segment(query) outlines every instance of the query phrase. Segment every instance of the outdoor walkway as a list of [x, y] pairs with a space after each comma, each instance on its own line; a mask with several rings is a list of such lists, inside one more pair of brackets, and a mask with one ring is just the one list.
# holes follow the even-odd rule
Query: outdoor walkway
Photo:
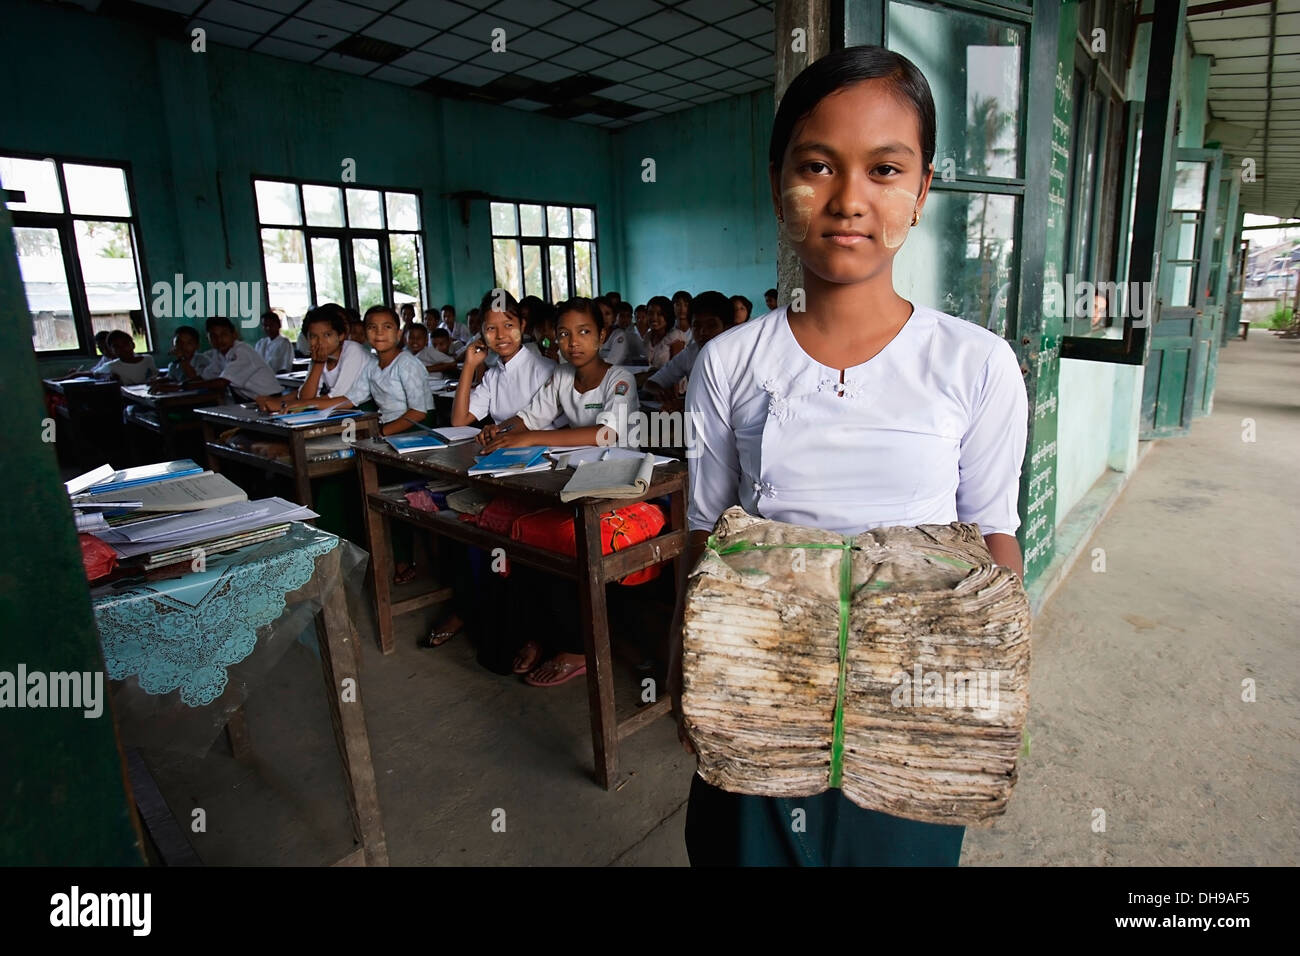
[[[968, 831], [962, 864], [1253, 864], [1300, 864], [1300, 707], [1300, 656], [1297, 652], [1297, 476], [1300, 463], [1300, 344], [1256, 331], [1221, 353], [1213, 415], [1195, 422], [1190, 436], [1161, 441], [1146, 457], [1064, 583], [1035, 623], [1029, 726], [1032, 742], [1006, 816], [990, 829]], [[591, 756], [584, 681], [544, 692], [480, 669], [463, 639], [431, 652], [414, 647], [422, 616], [402, 620], [395, 654], [384, 659], [366, 638], [363, 692], [393, 864], [474, 864], [685, 865], [682, 833], [692, 762], [680, 749], [666, 719], [623, 742], [623, 769], [631, 773], [620, 791], [604, 793], [590, 781]], [[196, 805], [207, 809], [208, 832], [191, 838], [206, 863], [320, 863], [339, 857], [350, 843], [316, 661], [297, 646], [246, 709], [257, 761], [238, 765], [220, 743], [202, 761], [151, 755], [163, 792], [182, 822]], [[1242, 443], [1243, 418], [1254, 418], [1256, 442]], [[1093, 548], [1105, 549], [1105, 573], [1091, 570]], [[1256, 701], [1242, 702], [1242, 681], [1254, 679]], [[497, 810], [505, 810], [505, 833], [492, 828]], [[1098, 810], [1104, 811], [1105, 832], [1093, 832]]]

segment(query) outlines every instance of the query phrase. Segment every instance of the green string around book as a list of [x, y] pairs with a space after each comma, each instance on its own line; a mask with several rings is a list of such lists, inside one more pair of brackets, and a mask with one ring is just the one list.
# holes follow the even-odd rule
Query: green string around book
[[758, 519], [734, 507], [723, 514], [689, 583], [684, 621], [683, 710], [705, 780], [734, 792], [774, 796], [807, 796], [838, 787], [857, 805], [927, 822], [980, 824], [1003, 812], [1014, 780], [1027, 704], [1030, 623], [1027, 597], [1017, 575], [994, 564], [975, 524], [880, 528], [849, 539], [831, 532]]

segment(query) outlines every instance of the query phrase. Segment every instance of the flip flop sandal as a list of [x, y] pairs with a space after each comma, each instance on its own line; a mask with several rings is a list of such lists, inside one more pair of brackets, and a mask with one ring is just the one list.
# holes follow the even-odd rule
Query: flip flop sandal
[[464, 627], [453, 630], [436, 627], [417, 642], [420, 648], [435, 648], [447, 643], [462, 633]]
[[527, 674], [536, 668], [541, 662], [540, 658], [542, 653], [541, 646], [534, 641], [530, 641], [522, 647], [516, 656], [516, 662], [522, 657], [529, 648], [533, 648], [533, 652], [530, 656], [529, 662], [525, 665], [521, 666], [517, 663], [512, 666], [513, 673], [519, 675]]
[[553, 665], [559, 672], [554, 679], [547, 681], [540, 681], [534, 678], [531, 672], [524, 679], [528, 685], [538, 687], [553, 687], [558, 686], [578, 677], [585, 675], [587, 669], [586, 662], [576, 664], [560, 663]]

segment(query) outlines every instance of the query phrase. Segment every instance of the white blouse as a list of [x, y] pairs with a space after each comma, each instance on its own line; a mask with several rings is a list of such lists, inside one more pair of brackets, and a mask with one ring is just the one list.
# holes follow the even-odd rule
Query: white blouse
[[[486, 369], [479, 385], [474, 387], [469, 394], [469, 411], [476, 421], [489, 416], [498, 424], [514, 416], [531, 401], [556, 368], [556, 363], [546, 358], [537, 351], [524, 346], [507, 362], [497, 364]], [[543, 427], [552, 427], [549, 420]], [[488, 357], [497, 356], [492, 351]]]
[[852, 536], [876, 527], [964, 521], [978, 524], [982, 534], [1014, 534], [1018, 526], [1019, 478], [1027, 440], [1028, 400], [1015, 352], [1007, 341], [984, 328], [919, 305], [895, 337], [871, 360], [840, 372], [812, 360], [793, 337], [785, 307], [735, 327], [706, 344], [693, 368], [685, 402], [695, 440], [687, 447], [690, 479], [688, 522], [690, 530], [712, 530], [722, 511], [736, 504], [755, 515]]
[[350, 339], [345, 339], [342, 343], [339, 359], [332, 370], [327, 362], [322, 370], [318, 388], [319, 394], [325, 397], [336, 397], [346, 395], [361, 377], [367, 374], [367, 366], [374, 357], [368, 348]]
[[569, 427], [609, 426], [625, 439], [630, 415], [640, 408], [634, 376], [622, 366], [610, 366], [600, 384], [586, 392], [578, 392], [575, 387], [576, 368], [570, 364], [557, 368], [518, 415], [526, 427], [533, 430], [555, 427], [551, 423], [563, 412]]
[[656, 369], [662, 368], [672, 357], [669, 347], [678, 342], [687, 343], [686, 335], [674, 326], [666, 334], [657, 345], [651, 345], [649, 339], [645, 339], [646, 359], [647, 364]]

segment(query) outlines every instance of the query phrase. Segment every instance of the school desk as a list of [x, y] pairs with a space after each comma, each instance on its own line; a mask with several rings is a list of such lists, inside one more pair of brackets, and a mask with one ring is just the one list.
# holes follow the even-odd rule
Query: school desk
[[195, 408], [219, 403], [222, 399], [221, 393], [208, 389], [194, 389], [154, 392], [148, 384], [121, 387], [122, 398], [130, 407], [126, 416], [129, 423], [160, 436], [163, 445], [162, 458], [175, 458], [182, 452], [178, 445], [179, 436], [184, 432], [197, 430], [200, 423], [189, 413]]
[[[360, 647], [348, 607], [348, 586], [367, 557], [356, 545], [307, 525], [295, 522], [286, 536], [208, 558], [205, 567], [171, 579], [122, 578], [90, 590], [111, 691], [112, 712], [125, 748], [171, 749], [202, 757], [227, 724], [236, 757], [250, 747], [241, 719], [245, 700], [269, 685], [271, 671], [300, 637], [310, 633], [313, 622], [334, 736], [344, 771], [346, 797], [357, 845], [340, 863], [388, 865], [387, 849], [358, 678]], [[159, 801], [149, 799], [148, 786], [141, 800], [142, 816], [159, 818]], [[132, 753], [132, 777], [148, 783], [137, 755]], [[188, 850], [173, 826], [169, 846]], [[353, 583], [351, 599], [363, 599]]]
[[[472, 442], [402, 457], [383, 440], [367, 440], [354, 445], [361, 477], [380, 645], [385, 654], [394, 651], [393, 616], [445, 599], [448, 589], [400, 602], [389, 601], [392, 575], [389, 522], [396, 519], [441, 536], [483, 549], [503, 548], [509, 560], [576, 581], [579, 593], [579, 608], [587, 665], [586, 675], [597, 781], [607, 790], [616, 782], [618, 741], [669, 711], [670, 700], [666, 695], [620, 723], [616, 718], [605, 585], [634, 572], [670, 559], [679, 564], [686, 547], [686, 467], [681, 461], [657, 467], [647, 492], [638, 499], [581, 499], [565, 504], [558, 495], [573, 473], [570, 469], [543, 471], [501, 478], [465, 475], [473, 463], [478, 446]], [[411, 507], [402, 497], [383, 494], [379, 487], [379, 469], [402, 471], [414, 478], [454, 478], [488, 493], [522, 498], [538, 508], [563, 507], [573, 509], [577, 557], [526, 544], [461, 521], [453, 511], [427, 512]], [[602, 553], [600, 523], [602, 514], [632, 502], [670, 496], [669, 520], [660, 536], [608, 555]]]
[[[347, 418], [337, 418], [315, 424], [287, 425], [262, 415], [255, 406], [251, 408], [236, 403], [195, 410], [202, 424], [209, 468], [219, 472], [222, 460], [237, 462], [271, 474], [285, 475], [293, 481], [295, 490], [293, 501], [311, 507], [312, 499], [311, 480], [325, 476], [352, 472], [355, 466], [350, 458], [334, 458], [318, 461], [308, 461], [305, 443], [310, 439], [343, 434], [349, 421], [354, 423], [354, 438], [361, 439], [378, 432], [378, 418], [374, 412], [357, 411]], [[287, 462], [231, 447], [219, 441], [221, 433], [236, 428], [288, 443], [291, 459]]]
[[56, 446], [68, 463], [92, 467], [108, 462], [125, 468], [123, 437], [123, 394], [116, 381], [87, 378], [65, 380], [43, 379], [44, 390], [53, 398], [52, 406], [58, 419], [64, 423], [64, 441]]

